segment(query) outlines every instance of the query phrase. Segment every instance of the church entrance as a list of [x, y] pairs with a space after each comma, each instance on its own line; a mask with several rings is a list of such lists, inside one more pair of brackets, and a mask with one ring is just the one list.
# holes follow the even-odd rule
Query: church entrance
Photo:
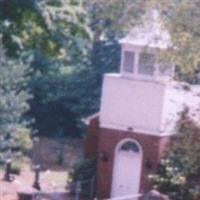
[[142, 164], [142, 150], [140, 145], [135, 141], [131, 139], [125, 139], [120, 142], [117, 146], [115, 150], [114, 166], [113, 171], [112, 187], [111, 196], [113, 197], [117, 197], [131, 195], [137, 194], [139, 193], [140, 183]]

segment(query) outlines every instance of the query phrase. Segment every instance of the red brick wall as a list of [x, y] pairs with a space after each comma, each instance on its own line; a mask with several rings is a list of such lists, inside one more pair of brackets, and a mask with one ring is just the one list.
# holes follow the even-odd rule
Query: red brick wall
[[[127, 138], [131, 138], [137, 141], [141, 146], [143, 150], [143, 162], [142, 167], [143, 165], [141, 180], [140, 192], [145, 192], [149, 190], [151, 186], [147, 179], [148, 171], [145, 166], [148, 159], [152, 162], [152, 171], [156, 170], [159, 158], [163, 155], [164, 147], [168, 141], [168, 137], [162, 137], [152, 136], [143, 134], [114, 130], [104, 129], [100, 129], [98, 133], [98, 143], [97, 176], [97, 196], [100, 198], [106, 198], [110, 197], [111, 188], [112, 184], [112, 178], [114, 158], [114, 154], [116, 145], [123, 139]], [[100, 154], [102, 152], [104, 152], [108, 159], [107, 161], [101, 159]]]
[[85, 157], [87, 158], [91, 158], [96, 157], [97, 153], [97, 149], [98, 143], [97, 138], [99, 130], [99, 117], [97, 117], [93, 119], [90, 122], [90, 124], [87, 129], [87, 136], [85, 146]]

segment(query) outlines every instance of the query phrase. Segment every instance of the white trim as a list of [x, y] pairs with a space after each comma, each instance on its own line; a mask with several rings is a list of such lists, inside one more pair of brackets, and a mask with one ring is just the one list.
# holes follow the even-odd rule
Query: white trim
[[96, 113], [95, 113], [91, 115], [86, 118], [85, 117], [82, 121], [86, 124], [84, 125], [89, 125], [92, 119], [93, 119], [99, 116], [101, 114], [98, 112]]
[[[131, 50], [130, 48], [126, 48], [122, 50], [122, 56], [121, 54], [122, 59], [121, 66], [121, 74], [126, 77], [129, 77], [137, 79], [149, 80], [152, 81], [158, 79], [158, 78], [155, 74], [155, 72], [151, 75], [139, 73], [139, 63], [140, 55], [142, 52], [143, 51], [135, 50]], [[123, 67], [124, 61], [124, 53], [127, 51], [132, 51], [134, 54], [134, 61], [133, 72], [128, 72], [124, 71]], [[155, 66], [154, 66], [156, 69], [156, 63], [155, 61]], [[152, 53], [150, 53], [154, 55], [156, 54]]]
[[137, 78], [138, 76], [139, 60], [140, 58], [140, 51], [137, 52], [135, 58], [136, 56], [135, 63], [135, 71], [134, 72], [135, 76], [133, 77]]
[[130, 45], [137, 46], [139, 48], [143, 48], [147, 46], [149, 47], [147, 48], [150, 48], [163, 49], [163, 50], [168, 49], [173, 46], [171, 45], [166, 46], [168, 45], [158, 45], [150, 43], [142, 43], [144, 44], [134, 41], [132, 41], [126, 38], [122, 38], [124, 39], [119, 40], [119, 44], [124, 45]]
[[[133, 45], [127, 44], [123, 44], [125, 45], [122, 45], [121, 56], [120, 68], [120, 72], [123, 76], [132, 78], [137, 79], [153, 81], [154, 80], [171, 80], [174, 76], [174, 68], [172, 65], [172, 74], [170, 75], [161, 75], [159, 72], [158, 64], [158, 60], [157, 49], [152, 48], [143, 46], [144, 47], [140, 47]], [[154, 66], [155, 70], [153, 74], [154, 75], [143, 74], [139, 73], [139, 64], [140, 54], [145, 52], [151, 54], [153, 54], [155, 57], [155, 61]], [[133, 72], [128, 72], [124, 71], [123, 67], [124, 61], [124, 55], [125, 51], [129, 51], [134, 53], [134, 61]]]
[[[121, 56], [121, 62], [120, 73], [124, 76], [128, 77], [135, 78], [137, 71], [138, 60], [139, 56], [139, 52], [143, 51], [139, 48], [138, 48], [131, 46], [127, 45], [122, 47]], [[134, 65], [132, 66], [133, 68], [133, 72], [128, 72], [124, 71], [123, 67], [124, 61], [124, 53], [127, 51], [129, 51], [134, 53]]]
[[138, 184], [139, 188], [137, 189], [140, 189], [141, 179], [142, 174], [142, 170], [143, 154], [143, 150], [140, 144], [137, 140], [130, 138], [125, 138], [118, 142], [118, 143], [115, 148], [114, 159], [113, 167], [112, 178], [111, 196], [112, 197], [113, 197], [114, 189], [114, 183], [115, 185], [114, 180], [115, 182], [114, 177], [114, 176], [116, 172], [116, 168], [119, 157], [118, 156], [119, 148], [125, 143], [129, 141], [133, 142], [134, 143], [138, 146], [139, 150], [138, 155], [139, 153], [140, 159], [140, 173], [139, 171], [140, 175], [139, 177]]
[[120, 67], [120, 74], [124, 73], [123, 72], [123, 68], [124, 58], [124, 53], [125, 49], [122, 48], [121, 53]]
[[[121, 52], [121, 58], [120, 69], [120, 73], [125, 76], [127, 77], [131, 77], [131, 78], [135, 77], [135, 73], [137, 72], [137, 68], [136, 70], [137, 65], [136, 61], [138, 56], [138, 52], [134, 49], [130, 48], [123, 48]], [[132, 68], [133, 68], [133, 72], [128, 72], [124, 71], [124, 59], [125, 55], [124, 57], [125, 52], [128, 52], [126, 51], [132, 52], [134, 55], [134, 62]]]
[[[115, 78], [120, 78], [128, 80], [132, 80], [133, 76], [130, 75], [130, 74], [126, 76], [126, 75], [119, 73], [106, 73], [105, 72], [104, 77]], [[165, 85], [169, 83], [161, 79], [157, 79], [156, 81], [156, 79], [152, 79], [151, 81], [151, 79], [143, 78], [143, 80], [140, 76], [140, 78], [138, 77], [134, 77], [134, 81], [135, 80], [139, 82], [151, 82], [151, 83], [153, 82], [157, 84], [158, 83], [165, 86]]]
[[[146, 135], [149, 135], [161, 137], [174, 135], [174, 133], [165, 133], [164, 131], [160, 130], [146, 129], [138, 128], [130, 127], [133, 128], [132, 132], [135, 133]], [[113, 125], [104, 124], [102, 125], [101, 123], [100, 128], [102, 128], [116, 130], [121, 131], [125, 131], [127, 132], [128, 130], [129, 132], [128, 127], [117, 125], [115, 125], [111, 124]]]
[[138, 145], [139, 150], [138, 154], [141, 154], [143, 157], [143, 151], [141, 146], [139, 142], [132, 138], [128, 137], [123, 139], [119, 142], [118, 142], [117, 146], [115, 148], [115, 153], [117, 153], [123, 144], [130, 141], [131, 142], [136, 143], [137, 147]]

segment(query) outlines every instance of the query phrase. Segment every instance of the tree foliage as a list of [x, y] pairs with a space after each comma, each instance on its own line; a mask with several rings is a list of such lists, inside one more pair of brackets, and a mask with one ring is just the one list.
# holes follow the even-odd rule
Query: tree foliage
[[162, 160], [159, 166], [158, 171], [156, 175], [151, 175], [149, 176], [152, 181], [154, 186], [162, 192], [169, 195], [170, 199], [175, 200], [180, 200], [197, 199], [200, 191], [199, 185], [200, 159], [200, 148], [199, 144], [200, 140], [200, 135], [199, 137], [200, 130], [198, 126], [187, 116], [187, 112], [184, 112], [178, 124], [177, 135], [173, 136], [170, 144], [166, 153], [166, 157]]
[[51, 56], [55, 56], [62, 55], [62, 47], [67, 45], [68, 46], [74, 42], [74, 38], [79, 37], [88, 36], [87, 31], [85, 28], [85, 14], [83, 9], [81, 9], [81, 1], [67, 0], [59, 0], [55, 2], [50, 0], [9, 0], [11, 1], [4, 0], [0, 0], [0, 30], [3, 37], [3, 43], [6, 48], [9, 55], [19, 55], [23, 50], [38, 49]]
[[162, 12], [166, 23], [167, 23], [169, 31], [172, 36], [173, 48], [174, 48], [172, 56], [174, 61], [186, 71], [191, 72], [198, 67], [200, 55], [199, 47], [200, 39], [200, 34], [199, 23], [200, 13], [198, 8], [200, 3], [199, 0], [191, 0], [193, 1], [185, 0], [177, 1], [173, 0], [165, 2], [163, 1], [161, 4], [162, 8]]
[[34, 52], [34, 56], [31, 60], [31, 67], [32, 71], [30, 75], [29, 85], [30, 91], [35, 97], [29, 101], [30, 105], [30, 109], [28, 115], [35, 119], [34, 128], [39, 131], [39, 134], [51, 135], [63, 133], [67, 134], [69, 136], [74, 136], [78, 135], [78, 131], [76, 126], [74, 113], [72, 112], [71, 105], [74, 100], [71, 97], [69, 88], [70, 84], [68, 80], [72, 74], [73, 68], [64, 66], [63, 63], [56, 60], [40, 54], [42, 52]]
[[[18, 153], [22, 150], [27, 149], [29, 145], [27, 145], [28, 138], [30, 133], [27, 128], [28, 121], [22, 118], [24, 114], [29, 108], [27, 102], [30, 96], [26, 90], [27, 88], [27, 67], [18, 61], [12, 60], [8, 60], [1, 47], [0, 53], [1, 51], [0, 58], [0, 71], [1, 69], [0, 78], [0, 162], [7, 156], [11, 156], [11, 153]], [[26, 140], [26, 145], [21, 139], [21, 135], [25, 132], [27, 132], [26, 137], [22, 140]]]
[[124, 0], [109, 1], [103, 0], [104, 1], [92, 0], [88, 0], [85, 4], [89, 17], [89, 25], [92, 31], [93, 39], [93, 41], [98, 41], [106, 37], [108, 38], [114, 34], [115, 36], [117, 35], [118, 37], [124, 35], [124, 31], [126, 31], [137, 22], [137, 20], [145, 10], [145, 1], [135, 0], [128, 1]]
[[87, 17], [82, 5], [82, 1], [68, 0], [60, 0], [56, 1], [46, 0], [36, 0], [25, 1], [12, 0], [10, 1], [0, 1], [0, 31], [2, 35], [3, 44], [6, 50], [7, 55], [18, 57], [25, 54], [23, 61], [26, 63], [31, 60], [30, 70], [31, 69], [29, 84], [28, 85], [33, 98], [29, 103], [31, 108], [28, 114], [35, 119], [34, 128], [38, 129], [41, 134], [46, 133], [50, 134], [52, 132], [56, 133], [62, 131], [77, 132], [74, 115], [69, 106], [71, 99], [67, 84], [71, 84], [66, 81], [75, 68], [85, 65], [87, 46], [87, 42], [90, 37], [89, 32], [86, 25]]

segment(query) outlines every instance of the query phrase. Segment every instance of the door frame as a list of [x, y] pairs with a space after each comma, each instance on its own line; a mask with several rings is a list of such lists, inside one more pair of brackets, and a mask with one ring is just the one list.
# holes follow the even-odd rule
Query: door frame
[[142, 166], [143, 160], [143, 151], [141, 145], [134, 139], [130, 138], [126, 138], [121, 140], [117, 143], [117, 144], [115, 148], [114, 154], [113, 169], [112, 174], [112, 178], [111, 189], [110, 196], [113, 197], [114, 187], [114, 175], [115, 177], [117, 163], [119, 158], [117, 154], [122, 145], [127, 142], [131, 142], [135, 143], [138, 147], [139, 149], [139, 153], [141, 157], [141, 161], [140, 166], [141, 166], [139, 179], [139, 190], [140, 188], [141, 179], [142, 173], [142, 168], [143, 164]]

